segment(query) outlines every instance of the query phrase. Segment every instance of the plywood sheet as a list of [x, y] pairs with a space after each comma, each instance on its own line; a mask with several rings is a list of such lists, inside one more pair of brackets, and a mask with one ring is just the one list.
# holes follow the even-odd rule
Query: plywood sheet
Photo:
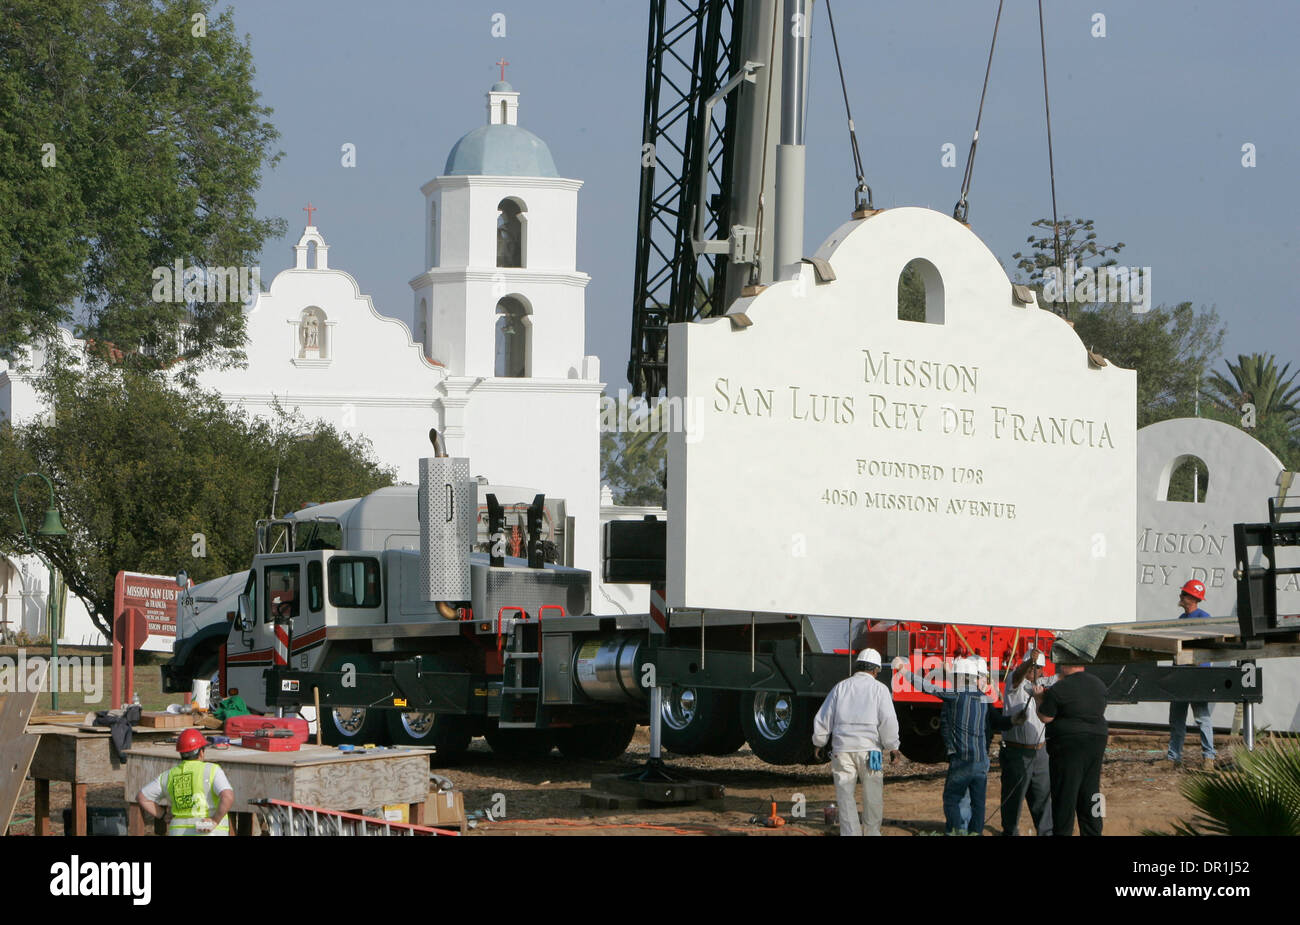
[[38, 692], [13, 693], [0, 697], [0, 834], [7, 832], [40, 737], [24, 734], [28, 721], [34, 711], [39, 696]]

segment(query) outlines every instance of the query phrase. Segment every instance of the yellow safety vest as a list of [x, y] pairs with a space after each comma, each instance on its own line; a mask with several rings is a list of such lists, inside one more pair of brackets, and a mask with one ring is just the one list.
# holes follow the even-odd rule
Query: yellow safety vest
[[217, 765], [197, 760], [183, 761], [168, 772], [165, 787], [171, 808], [172, 817], [168, 827], [168, 836], [229, 835], [228, 815], [224, 816], [216, 828], [209, 833], [197, 831], [198, 820], [210, 817], [213, 808], [210, 802], [211, 785]]

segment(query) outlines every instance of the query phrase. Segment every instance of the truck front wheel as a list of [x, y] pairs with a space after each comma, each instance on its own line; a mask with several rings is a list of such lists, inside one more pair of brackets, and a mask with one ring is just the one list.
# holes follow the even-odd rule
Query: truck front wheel
[[814, 719], [821, 702], [817, 698], [796, 696], [792, 693], [759, 691], [741, 697], [740, 717], [746, 739], [755, 755], [767, 763], [781, 765], [814, 763], [812, 737]]

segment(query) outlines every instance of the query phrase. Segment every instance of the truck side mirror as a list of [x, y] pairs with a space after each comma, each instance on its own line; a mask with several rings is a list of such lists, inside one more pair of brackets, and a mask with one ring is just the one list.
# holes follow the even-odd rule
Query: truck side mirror
[[254, 625], [254, 618], [248, 594], [241, 594], [238, 596], [236, 625], [243, 632], [248, 632], [252, 630]]

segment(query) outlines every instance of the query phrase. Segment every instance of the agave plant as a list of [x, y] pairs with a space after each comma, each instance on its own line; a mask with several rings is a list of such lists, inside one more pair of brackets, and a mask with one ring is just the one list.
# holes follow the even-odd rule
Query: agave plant
[[1284, 746], [1271, 744], [1251, 752], [1241, 751], [1236, 758], [1237, 769], [1215, 773], [1193, 774], [1182, 783], [1181, 791], [1200, 812], [1190, 820], [1177, 820], [1172, 835], [1220, 835], [1243, 836], [1266, 835], [1300, 835], [1300, 744], [1291, 743]]

